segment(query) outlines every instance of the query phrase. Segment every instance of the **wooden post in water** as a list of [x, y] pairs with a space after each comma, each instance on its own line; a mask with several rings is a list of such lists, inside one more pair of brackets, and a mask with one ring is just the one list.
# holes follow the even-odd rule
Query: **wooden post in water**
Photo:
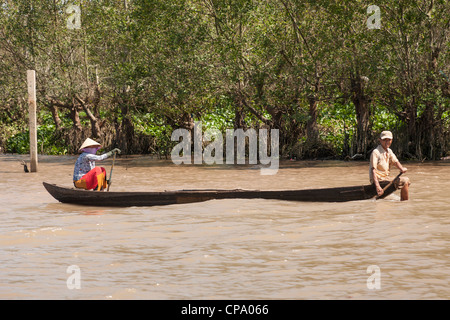
[[37, 138], [36, 103], [36, 81], [35, 70], [27, 70], [28, 97], [29, 111], [29, 121], [30, 143], [30, 172], [37, 172], [38, 157], [37, 156]]

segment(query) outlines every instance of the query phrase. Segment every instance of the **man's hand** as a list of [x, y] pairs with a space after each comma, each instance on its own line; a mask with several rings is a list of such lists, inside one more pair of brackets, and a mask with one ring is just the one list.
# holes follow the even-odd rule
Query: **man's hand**
[[407, 168], [403, 167], [400, 162], [396, 162], [395, 165], [402, 173], [405, 173], [407, 170]]
[[378, 196], [379, 196], [383, 195], [384, 191], [383, 190], [379, 184], [377, 184], [376, 187], [377, 192]]

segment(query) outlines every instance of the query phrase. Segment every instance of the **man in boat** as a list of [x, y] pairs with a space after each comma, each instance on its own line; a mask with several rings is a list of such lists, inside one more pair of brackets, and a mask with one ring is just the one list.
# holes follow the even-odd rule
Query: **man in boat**
[[73, 176], [74, 187], [89, 190], [93, 189], [99, 191], [107, 187], [106, 172], [105, 168], [95, 166], [95, 161], [101, 161], [112, 156], [115, 152], [120, 154], [121, 150], [116, 148], [108, 152], [101, 155], [96, 155], [97, 150], [101, 148], [101, 145], [95, 141], [89, 138], [87, 138], [79, 149], [80, 155], [75, 164]]
[[[380, 185], [380, 181], [392, 181], [394, 178], [390, 176], [390, 167], [394, 165], [403, 173], [407, 172], [407, 168], [403, 167], [391, 149], [389, 148], [392, 144], [393, 136], [390, 131], [383, 131], [380, 136], [380, 144], [377, 148], [373, 150], [370, 158], [369, 175], [371, 183], [375, 185], [378, 196], [381, 196], [384, 192]], [[396, 187], [401, 189], [401, 200], [404, 201], [409, 199], [409, 190], [410, 180], [406, 177], [402, 176], [394, 182]]]

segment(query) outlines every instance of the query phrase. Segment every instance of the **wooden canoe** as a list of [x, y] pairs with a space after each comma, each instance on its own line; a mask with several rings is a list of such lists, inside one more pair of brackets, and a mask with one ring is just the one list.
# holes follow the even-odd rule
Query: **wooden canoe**
[[[373, 199], [376, 195], [376, 188], [372, 185], [331, 188], [317, 189], [269, 191], [257, 190], [244, 190], [240, 189], [230, 190], [209, 189], [199, 190], [184, 190], [157, 192], [120, 192], [88, 191], [80, 189], [69, 188], [43, 182], [44, 187], [55, 199], [63, 203], [68, 203], [80, 205], [121, 207], [140, 206], [155, 206], [201, 202], [216, 199], [268, 199], [292, 201], [319, 202], [340, 202]], [[393, 184], [385, 190], [382, 199], [397, 190]], [[381, 187], [386, 186], [387, 182], [382, 182]]]

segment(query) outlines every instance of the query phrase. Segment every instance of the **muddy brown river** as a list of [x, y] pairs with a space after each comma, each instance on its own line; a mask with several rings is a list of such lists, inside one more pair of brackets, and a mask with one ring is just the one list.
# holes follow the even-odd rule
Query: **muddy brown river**
[[[450, 281], [450, 162], [403, 163], [411, 180], [410, 201], [400, 203], [398, 193], [383, 200], [370, 200], [341, 203], [309, 203], [251, 199], [216, 200], [199, 203], [152, 207], [109, 208], [79, 206], [59, 203], [48, 194], [42, 185], [43, 181], [70, 186], [76, 156], [39, 156], [38, 173], [24, 173], [19, 161], [28, 160], [28, 156], [0, 155], [0, 299], [450, 299]], [[274, 190], [347, 186], [368, 184], [368, 162], [313, 161], [282, 162], [276, 175], [261, 175], [258, 165], [175, 165], [171, 162], [143, 156], [116, 158], [111, 189], [115, 191], [151, 191], [205, 188], [232, 188]], [[111, 163], [110, 159], [96, 165], [104, 166], [109, 174]]]

